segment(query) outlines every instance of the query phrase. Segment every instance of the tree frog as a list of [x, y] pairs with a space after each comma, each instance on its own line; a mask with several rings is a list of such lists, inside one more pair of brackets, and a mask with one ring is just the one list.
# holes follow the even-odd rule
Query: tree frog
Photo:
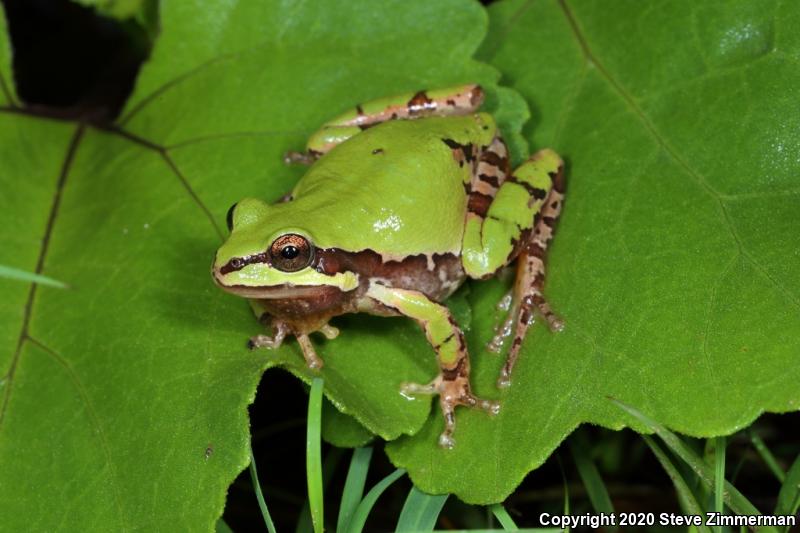
[[488, 348], [498, 352], [508, 335], [514, 336], [497, 385], [507, 386], [527, 329], [538, 312], [554, 331], [562, 328], [562, 322], [551, 310], [542, 293], [545, 252], [564, 199], [563, 162], [557, 154], [547, 148], [536, 153], [512, 172], [509, 165], [508, 151], [492, 115], [478, 111], [485, 95], [477, 84], [432, 91], [421, 91], [364, 103], [328, 122], [309, 139], [305, 153], [287, 153], [287, 161], [312, 165], [290, 193], [274, 204], [248, 197], [233, 205], [226, 215], [230, 236], [217, 252], [212, 271], [214, 282], [226, 291], [249, 299], [260, 321], [273, 327], [273, 336], [257, 335], [250, 340], [251, 348], [280, 346], [288, 333], [297, 338], [308, 366], [315, 370], [323, 366], [308, 335], [318, 331], [331, 340], [339, 331], [327, 323], [334, 315], [362, 312], [379, 316], [406, 316], [420, 324], [437, 358], [439, 373], [429, 384], [403, 383], [403, 395], [438, 394], [445, 425], [438, 444], [448, 449], [454, 445], [455, 407], [463, 405], [497, 413], [500, 404], [473, 395], [470, 384], [470, 363], [463, 333], [442, 302], [468, 278], [484, 280], [516, 259], [516, 281], [506, 300], [510, 300], [510, 312]]

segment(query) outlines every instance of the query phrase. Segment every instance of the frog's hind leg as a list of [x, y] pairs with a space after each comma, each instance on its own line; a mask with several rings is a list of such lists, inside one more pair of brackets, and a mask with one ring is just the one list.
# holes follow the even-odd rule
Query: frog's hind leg
[[505, 363], [498, 379], [498, 386], [507, 387], [510, 383], [510, 376], [519, 354], [522, 342], [529, 327], [532, 324], [535, 310], [546, 320], [551, 330], [556, 331], [563, 329], [563, 322], [551, 309], [543, 294], [545, 271], [544, 260], [548, 244], [552, 237], [554, 224], [560, 213], [564, 197], [563, 166], [559, 158], [557, 168], [549, 170], [533, 163], [538, 157], [547, 159], [552, 152], [538, 153], [515, 172], [515, 176], [525, 179], [528, 175], [546, 170], [552, 184], [546, 200], [537, 216], [533, 232], [518, 257], [516, 280], [512, 292], [512, 306], [507, 318], [488, 348], [498, 351], [505, 338], [513, 332], [514, 337]]
[[479, 85], [470, 84], [450, 88], [410, 93], [375, 100], [358, 105], [325, 124], [309, 138], [305, 152], [288, 152], [285, 157], [285, 162], [310, 164], [337, 145], [363, 130], [380, 123], [392, 120], [412, 119], [430, 116], [440, 116], [463, 115], [477, 111], [484, 99], [484, 93]]
[[445, 428], [439, 439], [439, 445], [446, 448], [453, 448], [454, 442], [452, 435], [455, 429], [455, 408], [460, 405], [480, 408], [492, 414], [499, 412], [499, 406], [496, 402], [480, 399], [471, 392], [470, 379], [470, 364], [464, 335], [453, 319], [447, 308], [430, 300], [422, 292], [395, 288], [373, 283], [368, 290], [367, 296], [398, 313], [414, 319], [424, 328], [428, 340], [435, 350], [440, 371], [437, 377], [428, 384], [404, 384], [401, 390], [402, 394], [438, 394], [440, 405], [445, 421]]
[[495, 142], [483, 156], [471, 186], [462, 252], [463, 265], [468, 276], [479, 279], [491, 276], [518, 256], [517, 277], [512, 296], [512, 307], [507, 319], [489, 346], [490, 350], [499, 351], [505, 336], [515, 333], [507, 361], [498, 382], [500, 386], [508, 386], [510, 373], [518, 356], [522, 340], [532, 320], [534, 307], [544, 315], [553, 329], [559, 329], [561, 325], [542, 296], [542, 287], [544, 276], [544, 253], [552, 234], [552, 226], [560, 210], [563, 193], [563, 163], [558, 155], [550, 150], [541, 150], [503, 180], [496, 180], [500, 187], [495, 187], [492, 179], [481, 178], [484, 163], [496, 163], [498, 177], [507, 172], [507, 162], [493, 154], [501, 150]]

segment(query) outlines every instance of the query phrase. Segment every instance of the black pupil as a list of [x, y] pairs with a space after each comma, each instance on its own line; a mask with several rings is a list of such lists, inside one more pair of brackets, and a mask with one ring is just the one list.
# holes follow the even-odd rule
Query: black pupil
[[299, 251], [296, 247], [291, 245], [287, 245], [281, 249], [281, 256], [286, 259], [294, 259], [299, 255]]

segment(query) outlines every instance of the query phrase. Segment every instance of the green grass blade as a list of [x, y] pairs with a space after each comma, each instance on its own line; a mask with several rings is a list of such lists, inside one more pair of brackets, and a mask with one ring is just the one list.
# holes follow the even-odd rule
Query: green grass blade
[[[329, 485], [343, 455], [344, 450], [340, 448], [332, 448], [325, 456], [322, 465], [322, 480], [323, 494]], [[307, 533], [313, 529], [311, 516], [308, 499], [306, 498], [298, 518], [295, 529], [295, 533]]]
[[799, 454], [789, 469], [779, 492], [777, 504], [774, 513], [776, 515], [793, 515], [797, 512], [800, 505], [800, 456]]
[[758, 434], [753, 430], [748, 431], [751, 442], [759, 455], [770, 470], [782, 484], [786, 478], [786, 474], [780, 466], [775, 458]]
[[323, 382], [322, 378], [315, 378], [312, 382], [309, 397], [307, 427], [306, 452], [306, 462], [308, 494], [308, 499], [314, 532], [322, 533], [324, 526], [324, 521], [321, 448], [321, 418]]
[[[613, 403], [640, 421], [659, 436], [669, 448], [689, 466], [698, 476], [701, 481], [709, 490], [713, 490], [715, 477], [714, 471], [692, 450], [676, 435], [668, 430], [664, 426], [632, 407], [618, 400], [610, 398]], [[725, 482], [724, 487], [723, 500], [736, 514], [751, 515], [761, 514], [738, 490], [729, 483]], [[773, 528], [762, 527], [760, 531], [777, 531]]]
[[68, 285], [60, 281], [38, 274], [10, 267], [2, 265], [0, 265], [0, 278], [6, 278], [26, 282], [30, 282], [62, 289], [68, 288]]
[[598, 470], [589, 455], [588, 448], [583, 441], [582, 436], [578, 431], [569, 440], [569, 447], [579, 473], [593, 507], [597, 513], [614, 514], [614, 509], [607, 490]]
[[337, 522], [337, 531], [346, 531], [348, 523], [356, 509], [363, 496], [366, 479], [373, 450], [370, 446], [365, 448], [357, 448], [353, 452], [341, 499], [339, 512]]
[[256, 495], [260, 509], [269, 533], [275, 533], [275, 528], [262, 493], [258, 476], [255, 458], [252, 450], [252, 446], [249, 447], [250, 457], [250, 473], [252, 482]]
[[[686, 506], [685, 512], [688, 514], [704, 516], [702, 509], [695, 496], [683, 477], [667, 455], [655, 441], [649, 435], [642, 435], [642, 437], [672, 481], [677, 493]], [[695, 530], [704, 533], [712, 532], [708, 526], [702, 525]]]
[[348, 526], [347, 533], [361, 533], [366, 522], [367, 518], [375, 503], [382, 493], [395, 481], [405, 474], [405, 470], [397, 469], [374, 486], [367, 494], [358, 506]]
[[[566, 475], [560, 456], [557, 456], [557, 459], [564, 489], [564, 510], [563, 512], [564, 516], [570, 516], [569, 493], [569, 488], [567, 479]], [[563, 529], [564, 533], [569, 533], [571, 529], [568, 525], [567, 527]]]
[[[725, 511], [723, 502], [725, 478], [725, 463], [726, 441], [725, 437], [716, 437], [714, 440], [715, 457], [714, 488], [714, 493], [715, 511], [721, 514]], [[721, 533], [723, 527], [719, 525], [716, 529]]]
[[506, 531], [517, 531], [519, 529], [503, 505], [498, 503], [491, 506], [490, 505], [490, 509], [501, 525]]
[[448, 494], [438, 495], [430, 495], [419, 490], [413, 485], [407, 497], [400, 515], [396, 528], [396, 532], [413, 532], [432, 531], [435, 526], [439, 515], [449, 495]]

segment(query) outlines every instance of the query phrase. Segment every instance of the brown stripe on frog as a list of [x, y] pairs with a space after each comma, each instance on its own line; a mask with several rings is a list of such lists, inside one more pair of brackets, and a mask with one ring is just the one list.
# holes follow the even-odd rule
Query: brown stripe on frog
[[485, 218], [494, 197], [475, 191], [470, 193], [467, 206], [468, 212], [475, 214], [482, 218]]
[[489, 148], [482, 156], [481, 160], [486, 163], [502, 170], [504, 173], [508, 174], [509, 166], [509, 162], [507, 156], [501, 155]]
[[462, 144], [452, 139], [442, 138], [441, 140], [452, 150], [453, 158], [459, 165], [462, 168], [465, 162], [473, 164], [475, 162], [476, 152], [474, 145], [470, 143]]
[[269, 263], [269, 255], [267, 251], [244, 257], [235, 257], [230, 260], [220, 268], [220, 273], [224, 275], [241, 269], [248, 265], [256, 263]]
[[512, 175], [507, 177], [507, 181], [521, 186], [526, 189], [527, 193], [535, 200], [541, 200], [548, 196], [548, 191], [535, 187], [529, 183], [525, 181], [517, 179], [515, 176]]
[[549, 172], [548, 175], [550, 178], [553, 185], [553, 189], [558, 192], [564, 194], [565, 190], [564, 167], [563, 164], [558, 167], [557, 172]]
[[419, 91], [408, 101], [406, 105], [409, 115], [412, 116], [429, 111], [435, 110], [437, 106], [434, 100], [430, 99], [427, 95], [425, 91]]
[[[442, 378], [447, 381], [453, 381], [460, 377], [466, 377], [469, 372], [469, 362], [468, 358], [463, 356], [458, 358], [454, 367], [450, 368], [441, 367]], [[464, 352], [464, 346], [463, 335], [459, 335], [461, 346], [459, 350], [460, 352]]]
[[475, 175], [472, 180], [472, 190], [493, 197], [495, 196], [499, 188], [505, 180], [508, 173], [506, 169], [497, 165], [498, 162], [508, 164], [507, 152], [505, 144], [500, 137], [495, 137], [492, 142], [488, 147], [482, 147], [480, 158], [475, 170]]
[[356, 292], [361, 294], [365, 293], [371, 280], [378, 279], [385, 280], [387, 286], [421, 292], [434, 301], [441, 301], [452, 293], [464, 280], [466, 276], [459, 257], [452, 253], [428, 255], [422, 254], [407, 257], [401, 260], [386, 260], [379, 254], [371, 250], [363, 250], [355, 253], [335, 248], [322, 249], [317, 248], [311, 266], [321, 274], [332, 275], [341, 272], [352, 272], [358, 274], [360, 284]]

